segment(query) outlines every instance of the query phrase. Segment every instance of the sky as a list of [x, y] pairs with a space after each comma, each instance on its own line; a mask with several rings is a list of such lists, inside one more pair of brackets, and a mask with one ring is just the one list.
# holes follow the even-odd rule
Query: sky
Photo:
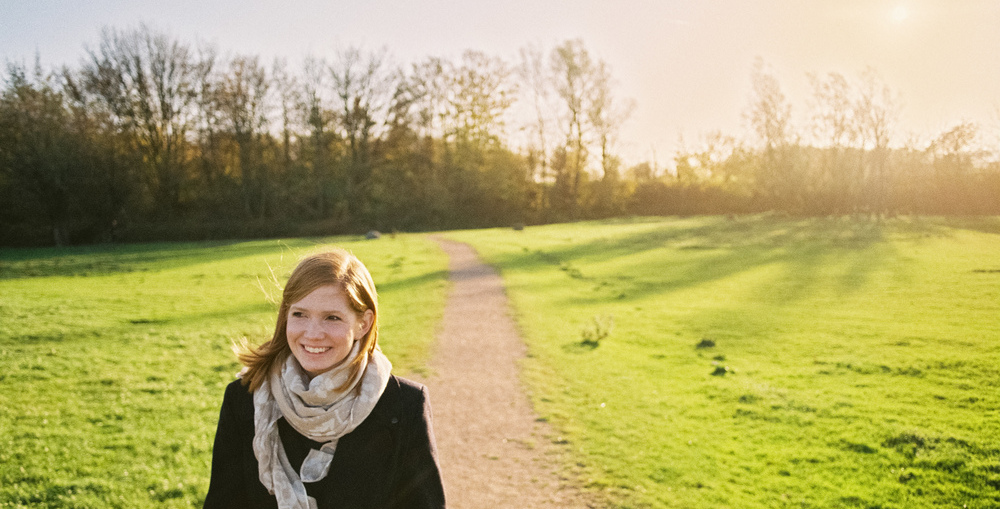
[[871, 66], [898, 96], [901, 107], [894, 141], [927, 140], [962, 121], [976, 121], [986, 133], [1000, 132], [1000, 0], [505, 0], [497, 3], [462, 0], [173, 0], [169, 1], [53, 0], [0, 0], [0, 60], [32, 64], [37, 53], [44, 67], [80, 64], [88, 47], [96, 48], [103, 27], [132, 28], [144, 23], [188, 43], [213, 43], [221, 53], [257, 54], [266, 60], [284, 56], [294, 67], [307, 55], [331, 56], [344, 47], [385, 48], [402, 65], [432, 56], [456, 58], [466, 49], [479, 50], [516, 64], [520, 49], [531, 44], [548, 50], [568, 39], [581, 39], [591, 55], [608, 63], [618, 84], [617, 95], [635, 101], [636, 108], [622, 130], [618, 148], [629, 164], [650, 159], [667, 166], [681, 142], [690, 149], [712, 130], [743, 138], [750, 136], [744, 116], [751, 98], [750, 74], [755, 58], [763, 58], [792, 105], [793, 121], [802, 126], [807, 119], [810, 88], [806, 73], [838, 72], [850, 78]]

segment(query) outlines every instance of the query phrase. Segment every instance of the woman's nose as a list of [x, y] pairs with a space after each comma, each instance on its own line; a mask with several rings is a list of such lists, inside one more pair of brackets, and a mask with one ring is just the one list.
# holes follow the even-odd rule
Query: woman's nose
[[313, 320], [309, 320], [306, 327], [305, 333], [306, 337], [311, 338], [317, 338], [323, 336], [322, 324], [317, 322]]

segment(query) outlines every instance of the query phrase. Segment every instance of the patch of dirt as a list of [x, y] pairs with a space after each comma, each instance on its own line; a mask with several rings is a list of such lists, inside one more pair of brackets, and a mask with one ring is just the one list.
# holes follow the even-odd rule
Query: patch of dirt
[[525, 348], [509, 312], [509, 306], [501, 279], [493, 268], [483, 264], [469, 245], [435, 237], [450, 259], [450, 278], [452, 285], [430, 365], [433, 374], [423, 381], [429, 388], [433, 413], [433, 420], [448, 507], [452, 509], [493, 508], [595, 508], [601, 506], [558, 473], [561, 453], [551, 440], [552, 433], [547, 424], [538, 421], [520, 380], [518, 362], [525, 354]]

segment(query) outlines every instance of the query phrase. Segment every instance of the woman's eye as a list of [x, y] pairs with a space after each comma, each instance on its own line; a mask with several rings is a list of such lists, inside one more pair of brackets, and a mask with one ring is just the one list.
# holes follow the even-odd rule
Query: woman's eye
[[291, 316], [294, 317], [298, 318], [303, 316], [303, 313], [298, 311], [296, 311], [291, 313]]
[[335, 320], [339, 320], [341, 319], [337, 316], [330, 315], [332, 316], [328, 316], [327, 319], [332, 321]]

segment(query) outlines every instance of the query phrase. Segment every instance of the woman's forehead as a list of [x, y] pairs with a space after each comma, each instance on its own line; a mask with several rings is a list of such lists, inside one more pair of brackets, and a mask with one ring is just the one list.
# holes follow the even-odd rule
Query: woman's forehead
[[334, 310], [350, 307], [348, 297], [345, 291], [338, 285], [324, 285], [315, 289], [298, 301], [291, 303], [290, 307], [327, 309]]

